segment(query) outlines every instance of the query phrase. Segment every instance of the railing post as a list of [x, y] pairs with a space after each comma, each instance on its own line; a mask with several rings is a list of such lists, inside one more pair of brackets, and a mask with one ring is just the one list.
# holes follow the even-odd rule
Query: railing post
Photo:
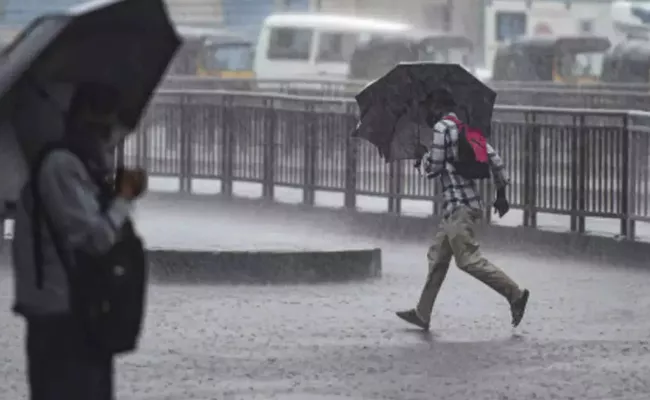
[[521, 163], [524, 170], [522, 174], [524, 180], [522, 197], [523, 203], [523, 217], [522, 224], [525, 228], [530, 226], [531, 202], [531, 198], [530, 191], [533, 184], [532, 181], [532, 161], [535, 155], [533, 151], [533, 147], [532, 143], [535, 139], [536, 134], [535, 133], [534, 118], [531, 118], [531, 112], [525, 112], [524, 117], [525, 125], [521, 145], [522, 147], [520, 151], [524, 161]]
[[638, 158], [634, 156], [630, 146], [631, 140], [630, 141], [629, 113], [624, 114], [621, 142], [621, 152], [622, 150], [621, 160], [622, 164], [620, 181], [621, 183], [619, 203], [621, 217], [620, 226], [620, 233], [623, 238], [634, 240], [635, 238], [634, 204], [636, 195], [636, 168], [633, 167], [638, 163]]
[[570, 228], [572, 232], [585, 233], [585, 218], [584, 213], [586, 204], [585, 191], [586, 193], [587, 165], [587, 146], [589, 142], [587, 135], [590, 133], [585, 130], [585, 116], [581, 115], [573, 118], [574, 122], [572, 138], [572, 142], [571, 195], [571, 207]]
[[0, 205], [0, 256], [4, 249], [6, 239], [5, 235], [6, 231], [6, 223], [10, 218], [10, 212], [7, 208], [7, 202], [2, 202]]
[[206, 139], [207, 144], [208, 148], [208, 164], [212, 169], [209, 173], [210, 176], [216, 173], [216, 168], [218, 156], [216, 148], [217, 144], [217, 108], [212, 104], [206, 108], [207, 114], [205, 123]]
[[305, 109], [304, 113], [305, 119], [305, 132], [303, 146], [303, 178], [304, 182], [303, 191], [303, 203], [312, 206], [315, 204], [315, 193], [317, 162], [317, 124], [315, 111], [313, 105], [309, 104]]
[[230, 197], [233, 195], [234, 156], [234, 126], [237, 122], [233, 115], [233, 97], [230, 95], [225, 95], [221, 107], [221, 124], [220, 131], [222, 144], [221, 145], [221, 194]]
[[154, 120], [153, 116], [149, 115], [146, 119], [144, 126], [144, 130], [143, 134], [137, 135], [136, 142], [137, 149], [136, 150], [137, 164], [142, 167], [148, 170], [150, 169], [149, 156], [149, 136], [147, 130], [154, 128]]
[[579, 159], [579, 147], [581, 142], [579, 137], [579, 133], [576, 127], [577, 123], [575, 115], [573, 118], [573, 127], [570, 139], [571, 163], [571, 167], [570, 169], [571, 173], [570, 180], [571, 184], [570, 199], [571, 208], [570, 221], [570, 231], [575, 233], [578, 229], [578, 218], [577, 214], [579, 198], [578, 196], [579, 176], [580, 175], [579, 170], [580, 166]]
[[[150, 106], [143, 118], [138, 128], [138, 132], [136, 132], [134, 140], [135, 146], [135, 162], [137, 166], [142, 167], [148, 170], [150, 169], [148, 157], [148, 142], [149, 132], [154, 126], [154, 114], [158, 107], [155, 103]], [[122, 145], [126, 147], [126, 140]]]
[[[356, 209], [357, 176], [358, 168], [358, 148], [359, 142], [349, 134], [346, 135], [345, 148], [345, 185], [344, 204], [346, 209], [352, 210]], [[347, 117], [349, 122], [347, 125], [347, 132], [351, 133], [357, 123], [356, 120], [356, 116], [352, 113], [348, 113]]]
[[592, 141], [591, 133], [586, 126], [586, 117], [583, 113], [579, 118], [579, 136], [581, 141], [580, 152], [579, 154], [580, 158], [579, 192], [579, 210], [580, 214], [578, 218], [578, 232], [583, 235], [586, 231], [586, 218], [584, 214], [586, 210], [588, 182], [588, 175], [589, 145]]
[[262, 198], [266, 200], [274, 200], [275, 171], [275, 161], [276, 145], [275, 141], [277, 134], [279, 113], [275, 108], [274, 100], [268, 99], [266, 103], [263, 138], [263, 177]]
[[403, 165], [401, 161], [396, 161], [389, 164], [389, 183], [388, 212], [397, 214], [401, 213], [401, 196], [402, 190], [401, 190], [403, 174]]
[[524, 158], [523, 167], [524, 169], [523, 174], [524, 178], [523, 189], [523, 195], [524, 207], [522, 224], [526, 227], [537, 227], [537, 205], [538, 183], [538, 166], [540, 159], [540, 153], [541, 131], [538, 122], [536, 111], [525, 112], [525, 118], [526, 124], [524, 132], [524, 137], [522, 141], [522, 153]]
[[193, 110], [189, 104], [189, 100], [187, 96], [182, 96], [180, 103], [180, 177], [180, 192], [191, 193], [192, 189], [191, 186], [193, 170], [193, 159], [192, 144], [194, 137], [194, 132], [191, 115]]

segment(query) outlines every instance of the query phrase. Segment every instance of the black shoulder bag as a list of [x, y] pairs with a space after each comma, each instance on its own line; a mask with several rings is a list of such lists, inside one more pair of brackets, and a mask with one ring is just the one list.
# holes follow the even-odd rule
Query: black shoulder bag
[[[43, 285], [43, 259], [41, 237], [41, 226], [44, 221], [67, 275], [72, 313], [80, 322], [90, 343], [101, 352], [109, 354], [119, 354], [133, 351], [137, 348], [145, 311], [148, 274], [147, 262], [143, 243], [134, 230], [132, 221], [127, 220], [118, 233], [119, 239], [106, 254], [96, 255], [73, 249], [71, 256], [67, 253], [50, 217], [42, 205], [38, 182], [39, 172], [46, 157], [53, 151], [63, 149], [73, 151], [64, 144], [60, 143], [46, 147], [39, 155], [31, 171], [31, 188], [33, 199], [33, 218], [34, 251], [37, 288], [41, 289]], [[105, 212], [110, 202], [110, 197], [104, 195], [100, 200]]]

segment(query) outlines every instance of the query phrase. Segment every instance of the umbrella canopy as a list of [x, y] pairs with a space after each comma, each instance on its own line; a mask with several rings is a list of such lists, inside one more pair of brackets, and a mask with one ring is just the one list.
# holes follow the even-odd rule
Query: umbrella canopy
[[118, 113], [120, 124], [129, 130], [136, 127], [149, 101], [181, 42], [170, 20], [163, 0], [104, 0], [86, 3], [59, 14], [49, 14], [36, 19], [0, 54], [0, 118], [11, 119], [14, 131], [29, 160], [44, 142], [56, 139], [62, 134], [62, 124], [72, 94], [78, 83], [94, 82], [112, 85], [120, 91], [121, 103]]
[[422, 154], [422, 146], [430, 146], [432, 130], [426, 122], [426, 106], [425, 100], [438, 90], [445, 89], [451, 93], [457, 105], [455, 112], [468, 125], [481, 130], [486, 136], [490, 135], [492, 114], [497, 94], [484, 84], [459, 64], [418, 63], [401, 63], [385, 75], [365, 87], [355, 98], [360, 110], [360, 122], [353, 135], [368, 140], [378, 148], [380, 155], [388, 161], [404, 159], [418, 159]]

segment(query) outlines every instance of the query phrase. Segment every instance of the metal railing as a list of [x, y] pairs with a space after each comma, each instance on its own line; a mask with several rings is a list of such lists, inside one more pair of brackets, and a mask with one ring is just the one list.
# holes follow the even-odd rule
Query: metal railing
[[[500, 104], [604, 109], [641, 110], [650, 109], [650, 91], [634, 89], [628, 85], [610, 85], [576, 86], [535, 83], [499, 83], [491, 84], [498, 93], [497, 102]], [[298, 81], [294, 80], [257, 80], [170, 76], [161, 85], [162, 90], [224, 90], [251, 91], [259, 93], [280, 93], [303, 96], [315, 96], [329, 98], [352, 97], [368, 83], [363, 81], [323, 80]]]
[[[314, 205], [316, 191], [342, 192], [346, 208], [355, 209], [358, 194], [387, 198], [389, 212], [401, 213], [403, 199], [432, 200], [433, 211], [438, 211], [437, 183], [422, 179], [408, 162], [386, 164], [378, 155], [376, 149], [365, 142], [349, 138], [357, 122], [357, 106], [349, 99], [328, 99], [273, 94], [215, 91], [160, 91], [140, 127], [143, 132], [134, 136], [125, 144], [124, 155], [126, 164], [145, 166], [153, 175], [180, 177], [180, 190], [191, 192], [193, 180], [199, 178], [220, 179], [222, 194], [232, 195], [235, 180], [261, 183], [263, 197], [271, 199], [277, 186], [302, 188], [304, 203]], [[569, 216], [572, 231], [585, 233], [585, 217], [600, 217], [620, 220], [620, 235], [634, 239], [636, 221], [650, 221], [650, 113], [607, 110], [563, 109], [499, 106], [495, 112], [491, 141], [502, 154], [513, 182], [507, 191], [513, 207], [523, 210], [523, 226], [536, 227], [538, 212]], [[481, 190], [491, 191], [490, 184], [485, 182]]]
[[[365, 80], [331, 79], [304, 80], [296, 79], [225, 79], [210, 77], [202, 77], [191, 75], [167, 75], [168, 89], [192, 89], [193, 85], [215, 85], [221, 87], [212, 87], [216, 89], [229, 89], [229, 85], [239, 85], [243, 87], [252, 82], [258, 82], [285, 86], [311, 84], [315, 83], [326, 86], [360, 88], [366, 85], [369, 81]], [[643, 92], [650, 93], [650, 84], [644, 83], [620, 83], [600, 82], [575, 84], [558, 82], [538, 81], [490, 81], [486, 83], [497, 90], [508, 89], [526, 89], [573, 90], [628, 92]], [[198, 86], [193, 89], [203, 89]]]
[[519, 88], [537, 89], [535, 88], [562, 90], [593, 90], [616, 91], [627, 92], [625, 91], [640, 92], [645, 92], [650, 93], [650, 85], [646, 83], [617, 83], [609, 82], [577, 83], [573, 84], [569, 83], [541, 81], [493, 81], [488, 84], [498, 89]]

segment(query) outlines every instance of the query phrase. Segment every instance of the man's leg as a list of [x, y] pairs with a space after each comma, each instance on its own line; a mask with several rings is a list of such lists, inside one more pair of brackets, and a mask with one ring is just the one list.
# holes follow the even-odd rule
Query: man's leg
[[439, 291], [448, 271], [451, 260], [453, 254], [446, 234], [441, 229], [436, 235], [433, 242], [428, 251], [427, 255], [429, 271], [416, 310], [419, 316], [428, 323], [431, 317], [433, 307]]
[[434, 240], [428, 251], [427, 255], [429, 272], [418, 303], [415, 309], [399, 312], [396, 314], [401, 318], [408, 322], [412, 323], [425, 329], [428, 329], [433, 307], [442, 284], [446, 276], [452, 256], [452, 250], [446, 236], [444, 231], [440, 229], [434, 238]]
[[480, 211], [475, 210], [465, 207], [461, 207], [452, 214], [445, 225], [446, 233], [458, 267], [482, 282], [506, 298], [511, 306], [513, 326], [517, 326], [523, 317], [529, 292], [521, 289], [513, 280], [500, 269], [483, 257], [479, 249], [479, 245], [475, 238], [474, 231], [475, 226], [480, 220], [482, 216]]
[[113, 400], [113, 357], [100, 355], [88, 345], [75, 321], [70, 318], [29, 320], [27, 331], [27, 348], [28, 370], [31, 400]]

